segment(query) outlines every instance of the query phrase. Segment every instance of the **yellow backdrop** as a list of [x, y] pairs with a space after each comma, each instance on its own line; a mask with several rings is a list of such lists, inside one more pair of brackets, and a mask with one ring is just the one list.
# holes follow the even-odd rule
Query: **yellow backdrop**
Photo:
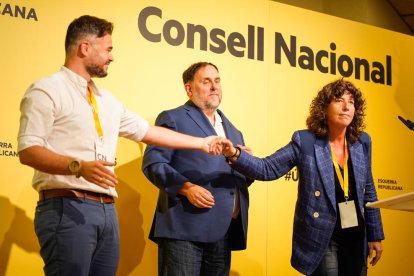
[[[117, 3], [110, 1], [71, 1], [11, 0], [0, 4], [0, 50], [2, 57], [0, 63], [1, 106], [0, 159], [1, 177], [0, 200], [0, 275], [42, 275], [42, 261], [38, 253], [39, 247], [33, 229], [33, 220], [37, 194], [30, 186], [33, 170], [18, 163], [16, 138], [19, 118], [19, 102], [25, 90], [35, 80], [59, 70], [64, 60], [64, 38], [68, 24], [76, 17], [87, 14], [105, 18], [115, 23], [113, 38], [115, 63], [111, 64], [108, 78], [96, 80], [99, 86], [107, 88], [131, 109], [153, 122], [159, 112], [182, 104], [187, 99], [181, 81], [181, 73], [190, 64], [197, 61], [211, 61], [219, 67], [223, 83], [223, 101], [221, 108], [237, 127], [244, 132], [246, 143], [252, 147], [256, 155], [265, 156], [287, 143], [295, 130], [304, 128], [310, 100], [322, 86], [344, 74], [364, 92], [368, 102], [367, 130], [373, 138], [373, 171], [380, 199], [412, 191], [413, 185], [409, 172], [413, 152], [412, 133], [397, 119], [398, 115], [414, 120], [412, 69], [414, 41], [412, 37], [310, 11], [268, 1], [172, 1], [127, 0]], [[273, 182], [256, 182], [250, 187], [251, 200], [248, 250], [233, 253], [231, 275], [299, 275], [290, 265], [293, 212], [297, 188], [297, 173], [294, 169], [290, 175]], [[121, 256], [119, 275], [156, 275], [157, 261], [157, 247], [147, 239], [151, 223], [158, 191], [144, 176], [140, 170], [144, 145], [121, 139], [117, 154], [118, 164], [116, 172], [120, 178], [118, 208], [121, 233]], [[370, 268], [370, 275], [411, 275], [413, 267], [411, 253], [414, 243], [412, 232], [414, 221], [411, 213], [391, 210], [382, 210], [386, 238], [383, 257], [376, 267]], [[366, 61], [368, 73], [361, 71], [358, 76], [356, 63]], [[193, 28], [201, 28], [205, 34], [194, 34]]]

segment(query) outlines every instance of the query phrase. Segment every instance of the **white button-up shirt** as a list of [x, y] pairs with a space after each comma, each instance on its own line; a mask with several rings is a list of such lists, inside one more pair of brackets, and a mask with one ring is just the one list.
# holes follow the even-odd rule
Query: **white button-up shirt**
[[[217, 111], [215, 113], [215, 121], [213, 126], [218, 136], [220, 136], [226, 138], [225, 130], [224, 129], [221, 116], [219, 115]], [[234, 193], [235, 198], [234, 200], [234, 204], [232, 216], [235, 220], [239, 214], [240, 210], [239, 202], [239, 198], [237, 186], [236, 187]]]
[[[21, 113], [18, 137], [18, 152], [32, 146], [41, 146], [59, 154], [87, 161], [95, 160], [95, 143], [98, 137], [91, 106], [87, 100], [87, 81], [66, 67], [62, 67], [60, 71], [48, 77], [41, 79], [30, 86], [26, 92], [21, 102], [20, 109]], [[99, 113], [99, 119], [103, 132], [103, 139], [105, 147], [109, 156], [115, 157], [118, 137], [125, 137], [134, 141], [141, 141], [147, 132], [149, 127], [148, 121], [134, 113], [129, 111], [112, 95], [107, 91], [91, 85], [97, 102]], [[117, 196], [115, 189], [105, 189], [82, 178], [77, 178], [73, 175], [52, 175], [35, 170], [32, 185], [38, 192], [45, 189], [68, 188], [87, 190]]]

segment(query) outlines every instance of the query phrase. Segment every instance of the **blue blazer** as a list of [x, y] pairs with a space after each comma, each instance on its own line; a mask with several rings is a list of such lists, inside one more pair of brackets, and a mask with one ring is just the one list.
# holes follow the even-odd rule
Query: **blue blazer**
[[[337, 217], [336, 207], [334, 171], [328, 138], [317, 138], [314, 133], [307, 130], [294, 132], [291, 142], [268, 157], [260, 159], [243, 152], [233, 167], [247, 176], [257, 180], [274, 180], [284, 175], [297, 165], [299, 180], [298, 195], [295, 208], [293, 233], [291, 265], [303, 274], [309, 275], [317, 268], [324, 254], [331, 239]], [[378, 241], [384, 239], [382, 223], [379, 209], [365, 207], [367, 202], [377, 201], [377, 197], [372, 175], [371, 162], [371, 139], [367, 133], [363, 133], [358, 141], [354, 143], [348, 143], [355, 178], [357, 198], [365, 225], [365, 236], [364, 245], [365, 253], [368, 253], [367, 241]]]
[[[240, 203], [240, 212], [237, 220], [233, 222], [229, 234], [232, 250], [246, 249], [249, 198], [248, 193], [248, 186], [252, 181], [230, 167], [223, 156], [215, 156], [204, 153], [198, 150], [176, 150], [153, 146], [147, 146], [144, 156], [142, 167], [144, 173], [149, 180], [160, 189], [157, 206], [149, 238], [156, 242], [158, 238], [170, 238], [198, 242], [215, 242], [223, 239], [230, 227], [235, 197], [234, 192], [238, 192]], [[171, 110], [162, 112], [156, 119], [156, 125], [194, 136], [202, 137], [217, 135], [213, 127], [203, 112], [190, 101], [184, 105]], [[215, 200], [215, 205], [210, 209], [201, 209], [194, 206], [183, 196], [178, 193], [183, 183], [188, 181], [200, 185], [211, 192]], [[221, 111], [218, 111], [222, 119], [227, 138], [235, 144], [244, 144], [243, 135], [230, 122]]]

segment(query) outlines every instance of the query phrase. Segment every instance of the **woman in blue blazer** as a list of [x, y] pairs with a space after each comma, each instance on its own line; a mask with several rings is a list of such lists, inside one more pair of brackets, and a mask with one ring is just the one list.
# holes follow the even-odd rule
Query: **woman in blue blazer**
[[264, 181], [278, 179], [297, 166], [299, 174], [299, 185], [294, 218], [291, 265], [298, 271], [307, 275], [367, 275], [367, 256], [372, 257], [371, 264], [375, 265], [381, 256], [384, 236], [381, 218], [379, 209], [365, 208], [366, 203], [377, 200], [376, 190], [374, 185], [371, 166], [371, 140], [369, 135], [364, 132], [365, 101], [360, 90], [348, 81], [341, 79], [325, 85], [313, 100], [310, 107], [310, 113], [306, 121], [308, 129], [294, 132], [290, 143], [266, 158], [257, 158], [245, 152], [243, 147], [235, 147], [229, 143], [223, 151], [232, 167], [241, 172], [250, 178]]

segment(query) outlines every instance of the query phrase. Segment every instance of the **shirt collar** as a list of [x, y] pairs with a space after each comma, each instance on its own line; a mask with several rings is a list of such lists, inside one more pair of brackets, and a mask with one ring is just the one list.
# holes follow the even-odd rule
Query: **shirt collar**
[[221, 126], [222, 122], [222, 119], [218, 112], [216, 110], [214, 115], [215, 117], [215, 124], [216, 126], [220, 124]]
[[[75, 84], [84, 95], [86, 95], [87, 88], [88, 82], [84, 78], [68, 68], [64, 66], [62, 66], [61, 71], [68, 77], [71, 82]], [[95, 94], [100, 95], [99, 89], [96, 86], [92, 79], [91, 79], [90, 83], [93, 91]]]

